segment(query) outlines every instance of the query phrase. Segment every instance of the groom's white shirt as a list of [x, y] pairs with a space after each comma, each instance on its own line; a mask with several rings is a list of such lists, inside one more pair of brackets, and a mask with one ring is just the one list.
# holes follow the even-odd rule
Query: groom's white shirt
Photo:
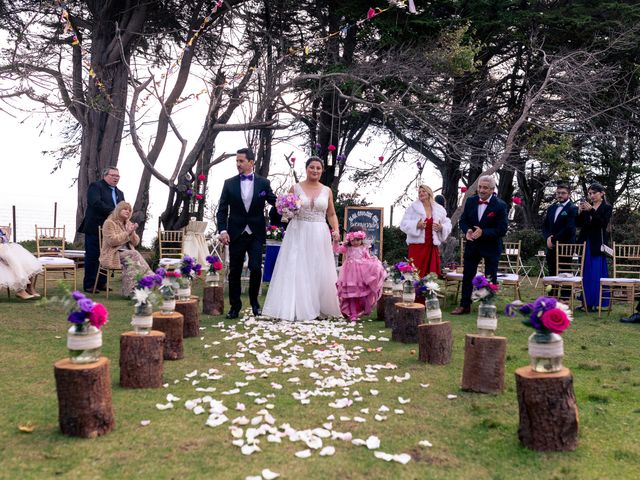
[[[252, 180], [240, 180], [241, 194], [242, 200], [244, 204], [246, 211], [248, 212], [250, 208], [252, 202], [254, 186], [255, 173]], [[248, 225], [247, 225], [244, 231], [251, 235], [252, 232]]]

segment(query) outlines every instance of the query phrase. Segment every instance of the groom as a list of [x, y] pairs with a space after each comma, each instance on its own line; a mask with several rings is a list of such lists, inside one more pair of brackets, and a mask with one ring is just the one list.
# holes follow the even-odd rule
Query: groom
[[243, 148], [237, 151], [236, 166], [239, 174], [225, 181], [220, 198], [216, 217], [220, 241], [229, 247], [230, 258], [229, 271], [229, 293], [230, 309], [225, 318], [230, 319], [238, 318], [242, 305], [240, 297], [241, 293], [241, 276], [245, 255], [248, 255], [248, 267], [250, 272], [249, 295], [250, 302], [254, 315], [261, 315], [261, 309], [258, 299], [260, 287], [263, 243], [265, 243], [265, 233], [266, 227], [264, 213], [265, 202], [275, 205], [276, 198], [267, 179], [253, 174], [255, 159], [253, 151], [249, 148]]

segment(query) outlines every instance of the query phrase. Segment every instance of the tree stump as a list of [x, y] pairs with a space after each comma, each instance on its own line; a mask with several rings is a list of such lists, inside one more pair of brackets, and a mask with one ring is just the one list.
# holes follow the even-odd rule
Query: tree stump
[[453, 339], [452, 338], [452, 331], [450, 322], [444, 322], [433, 324], [423, 324], [418, 327], [419, 361], [437, 365], [447, 365], [451, 360]]
[[176, 360], [184, 358], [183, 341], [184, 318], [181, 313], [175, 312], [168, 314], [164, 314], [160, 312], [153, 312], [153, 329], [165, 333], [163, 356], [164, 360]]
[[160, 331], [152, 330], [148, 335], [139, 335], [134, 332], [124, 332], [120, 338], [120, 386], [124, 388], [158, 388], [162, 386], [163, 364], [163, 354], [165, 334]]
[[418, 339], [418, 326], [424, 322], [425, 314], [425, 306], [415, 303], [404, 303], [400, 302], [395, 304], [395, 309], [392, 326], [392, 340], [404, 343], [417, 343]]
[[183, 315], [184, 319], [183, 334], [184, 338], [196, 337], [200, 335], [199, 326], [199, 322], [198, 299], [193, 297], [189, 300], [185, 301], [176, 301], [176, 305], [175, 310]]
[[203, 313], [216, 316], [221, 315], [224, 311], [224, 290], [223, 286], [211, 287], [205, 286], [203, 290]]
[[63, 434], [87, 438], [94, 438], [114, 430], [115, 420], [112, 404], [111, 384], [109, 370], [109, 360], [105, 357], [101, 357], [97, 362], [86, 364], [74, 364], [68, 359], [59, 360], [54, 365], [54, 372], [59, 408], [59, 425]]
[[464, 390], [482, 393], [500, 393], [504, 391], [504, 384], [507, 338], [503, 337], [489, 337], [477, 335], [467, 334], [465, 340], [464, 362], [461, 387]]
[[519, 421], [518, 436], [522, 444], [529, 449], [540, 451], [572, 451], [577, 448], [578, 438], [578, 411], [574, 392], [571, 372], [567, 367], [556, 373], [538, 373], [533, 371], [531, 366], [518, 368], [515, 372], [519, 412]]
[[392, 328], [393, 320], [395, 313], [395, 304], [402, 302], [401, 298], [390, 295], [383, 295], [380, 299], [384, 299], [383, 312], [383, 316], [385, 324], [385, 328]]

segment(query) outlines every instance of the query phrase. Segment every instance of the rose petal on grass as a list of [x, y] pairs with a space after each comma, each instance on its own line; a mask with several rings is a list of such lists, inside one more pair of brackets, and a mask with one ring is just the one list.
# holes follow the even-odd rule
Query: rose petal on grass
[[418, 442], [418, 445], [422, 447], [431, 447], [433, 446], [432, 443], [427, 440], [422, 440]]
[[402, 397], [398, 397], [398, 400], [400, 404], [405, 404], [410, 403], [411, 400], [409, 399], [405, 399]]
[[174, 403], [170, 402], [166, 404], [164, 404], [156, 403], [156, 408], [161, 411], [171, 409], [173, 408], [173, 404]]
[[308, 449], [304, 449], [306, 450], [302, 450], [295, 453], [295, 456], [298, 458], [303, 458], [301, 459], [309, 458], [312, 454], [310, 450]]
[[457, 395], [452, 394], [448, 394], [447, 397], [447, 399], [452, 400], [458, 398]]
[[388, 462], [392, 460], [393, 459], [393, 455], [383, 452], [377, 450], [373, 453], [375, 457], [383, 460]]
[[264, 480], [272, 480], [279, 477], [281, 475], [268, 469], [263, 469], [261, 473]]
[[411, 455], [404, 453], [403, 454], [399, 454], [393, 455], [393, 460], [404, 465], [408, 463], [411, 459]]
[[144, 427], [144, 426], [148, 426], [151, 422], [150, 420], [141, 420], [140, 423], [140, 425]]
[[326, 446], [320, 450], [319, 455], [324, 457], [325, 456], [333, 456], [335, 453], [335, 447], [331, 446]]
[[368, 437], [366, 441], [366, 445], [369, 450], [375, 450], [379, 448], [381, 443], [379, 438], [373, 435]]

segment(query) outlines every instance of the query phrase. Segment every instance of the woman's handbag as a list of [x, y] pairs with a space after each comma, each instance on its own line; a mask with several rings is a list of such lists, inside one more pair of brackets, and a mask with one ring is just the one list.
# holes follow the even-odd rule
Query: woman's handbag
[[610, 247], [604, 243], [603, 233], [601, 228], [601, 244], [600, 251], [605, 254], [611, 257], [615, 256], [614, 255], [614, 249]]

